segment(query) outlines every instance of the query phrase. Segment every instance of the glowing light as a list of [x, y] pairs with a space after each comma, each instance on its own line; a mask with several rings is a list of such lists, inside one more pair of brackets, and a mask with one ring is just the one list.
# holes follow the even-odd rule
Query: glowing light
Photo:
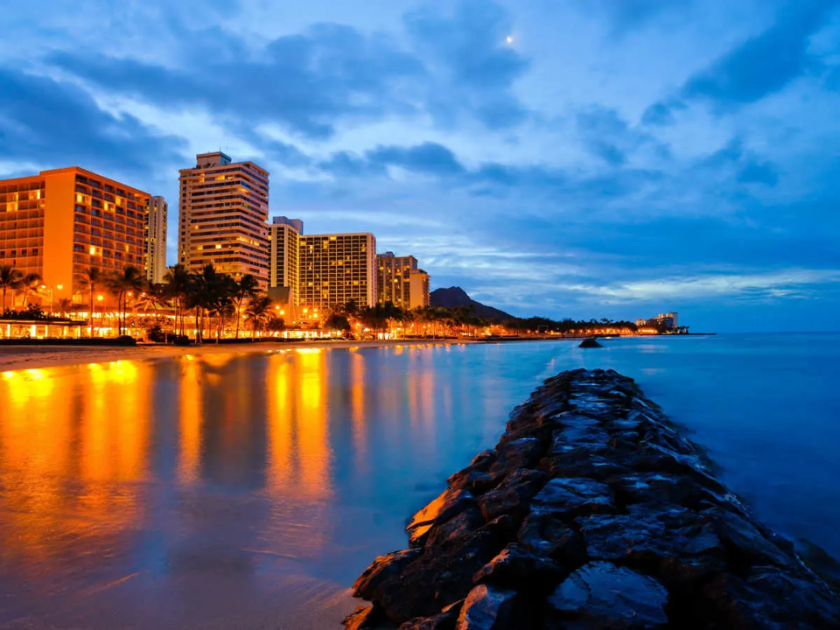
[[510, 35], [506, 37], [506, 41], [508, 44], [512, 44], [514, 40], [513, 38], [514, 37]]
[[100, 296], [97, 296], [97, 300], [100, 301], [104, 300], [102, 295], [98, 295]]

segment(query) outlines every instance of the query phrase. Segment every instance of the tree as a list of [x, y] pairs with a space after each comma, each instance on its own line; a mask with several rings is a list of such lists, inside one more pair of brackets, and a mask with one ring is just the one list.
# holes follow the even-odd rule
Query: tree
[[127, 301], [131, 294], [135, 293], [139, 294], [144, 287], [145, 279], [142, 272], [139, 268], [132, 266], [127, 266], [121, 271], [114, 272], [111, 276], [107, 278], [107, 285], [112, 293], [117, 297], [117, 303], [118, 313], [120, 316], [118, 328], [118, 334], [123, 335], [125, 330], [127, 305]]
[[351, 329], [350, 322], [346, 316], [336, 313], [331, 313], [325, 321], [324, 326], [327, 330], [342, 331], [347, 331]]
[[235, 285], [232, 297], [235, 306], [236, 320], [236, 326], [235, 339], [239, 338], [241, 311], [242, 304], [247, 299], [249, 300], [256, 296], [259, 290], [259, 284], [256, 278], [250, 274], [244, 274]]
[[22, 287], [23, 274], [11, 265], [4, 265], [0, 267], [0, 289], [2, 289], [2, 300], [3, 312], [6, 312], [6, 296], [8, 291], [12, 291], [14, 296]]
[[89, 333], [90, 337], [94, 337], [94, 308], [95, 304], [94, 299], [94, 295], [98, 287], [102, 286], [106, 282], [105, 274], [97, 267], [89, 267], [84, 271], [80, 281], [81, 286], [89, 291], [89, 314], [90, 322]]
[[58, 311], [61, 317], [67, 317], [73, 310], [73, 304], [71, 299], [67, 298], [60, 298], [57, 303]]
[[179, 264], [169, 268], [164, 277], [165, 284], [163, 292], [165, 296], [175, 301], [175, 311], [176, 325], [181, 336], [185, 335], [184, 323], [186, 306], [191, 286], [191, 277], [189, 273], [183, 265]]
[[246, 319], [252, 323], [252, 341], [256, 336], [256, 330], [267, 318], [272, 305], [272, 299], [263, 293], [252, 298], [249, 302], [246, 308]]
[[32, 272], [25, 275], [22, 280], [23, 304], [24, 309], [27, 307], [30, 294], [39, 292], [39, 288], [41, 284], [42, 278], [40, 274]]

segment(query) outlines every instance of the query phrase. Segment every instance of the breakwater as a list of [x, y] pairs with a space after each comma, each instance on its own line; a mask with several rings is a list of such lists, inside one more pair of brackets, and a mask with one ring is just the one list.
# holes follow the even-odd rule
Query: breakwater
[[477, 630], [595, 628], [840, 628], [840, 601], [834, 592], [800, 560], [790, 543], [763, 526], [713, 475], [700, 449], [685, 437], [640, 390], [633, 381], [612, 371], [574, 370], [550, 379], [514, 412], [497, 447], [478, 455], [468, 467], [452, 476], [444, 493], [415, 515], [408, 527], [409, 548], [377, 558], [355, 583], [354, 594], [372, 602], [344, 620], [347, 629], [399, 627], [403, 630]]

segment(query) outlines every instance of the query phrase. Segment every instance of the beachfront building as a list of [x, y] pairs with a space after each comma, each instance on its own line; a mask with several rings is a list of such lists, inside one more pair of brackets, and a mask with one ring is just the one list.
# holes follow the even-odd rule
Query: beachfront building
[[238, 278], [245, 274], [252, 274], [264, 289], [269, 285], [269, 261], [268, 228], [269, 173], [250, 161], [233, 163], [230, 157], [220, 151], [196, 155], [196, 167], [180, 170], [178, 262], [191, 272], [200, 272], [207, 264], [213, 264], [218, 271]]
[[375, 237], [369, 233], [304, 235], [302, 220], [276, 216], [269, 226], [270, 252], [270, 292], [277, 299], [294, 308], [296, 314], [302, 319], [316, 319], [326, 314], [330, 308], [353, 301], [360, 307], [373, 306], [376, 302], [376, 264]]
[[301, 235], [299, 243], [299, 300], [301, 308], [310, 312], [315, 309], [322, 313], [333, 307], [353, 301], [360, 307], [374, 306], [376, 302], [376, 240], [372, 233], [346, 233], [339, 234]]
[[429, 305], [429, 281], [428, 274], [418, 268], [418, 260], [413, 256], [395, 256], [393, 252], [388, 251], [382, 254], [377, 255], [377, 302], [382, 303], [390, 302], [401, 308], [410, 310]]
[[69, 297], [83, 302], [82, 276], [88, 268], [95, 267], [106, 273], [129, 266], [144, 267], [144, 242], [146, 211], [150, 198], [147, 193], [77, 166], [41, 172], [37, 175], [0, 181], [0, 265], [12, 265], [23, 274], [39, 274], [42, 284], [39, 299], [47, 304]]
[[430, 297], [429, 286], [430, 282], [429, 275], [424, 271], [420, 269], [413, 269], [409, 271], [409, 298], [408, 309], [413, 310], [420, 308], [426, 307], [430, 305]]
[[152, 196], [147, 203], [146, 210], [144, 240], [144, 260], [145, 274], [148, 280], [158, 284], [162, 283], [167, 269], [166, 262], [166, 249], [168, 205], [162, 196]]
[[666, 313], [660, 313], [655, 317], [648, 319], [636, 319], [636, 325], [638, 329], [648, 328], [660, 330], [675, 330], [679, 328], [677, 312], [670, 312]]

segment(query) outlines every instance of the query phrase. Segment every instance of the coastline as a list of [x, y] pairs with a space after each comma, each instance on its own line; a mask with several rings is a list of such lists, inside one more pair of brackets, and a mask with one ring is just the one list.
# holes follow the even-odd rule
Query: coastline
[[472, 345], [484, 342], [471, 340], [439, 339], [433, 340], [324, 341], [266, 342], [215, 345], [211, 343], [187, 346], [160, 345], [116, 346], [76, 346], [68, 347], [19, 345], [0, 346], [0, 372], [70, 366], [82, 364], [120, 361], [151, 360], [220, 354], [241, 354], [270, 353], [286, 350], [309, 349], [337, 349], [429, 345]]

